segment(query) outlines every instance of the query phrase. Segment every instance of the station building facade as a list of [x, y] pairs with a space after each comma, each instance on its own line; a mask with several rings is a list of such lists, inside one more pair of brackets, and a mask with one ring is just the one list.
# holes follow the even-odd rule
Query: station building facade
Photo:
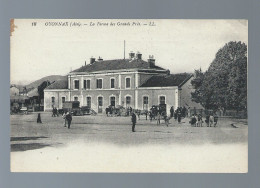
[[105, 108], [110, 105], [115, 106], [120, 105], [126, 107], [131, 107], [132, 109], [149, 110], [153, 105], [166, 104], [167, 113], [169, 113], [172, 105], [175, 109], [180, 106], [192, 107], [198, 105], [198, 104], [191, 101], [191, 95], [190, 93], [192, 89], [190, 82], [192, 75], [187, 73], [179, 74], [170, 74], [170, 71], [156, 65], [155, 60], [151, 57], [146, 61], [142, 60], [142, 54], [138, 53], [139, 54], [129, 53], [129, 59], [106, 60], [91, 58], [89, 63], [69, 73], [66, 80], [58, 80], [49, 86], [44, 91], [44, 111], [50, 111], [53, 107], [62, 108], [63, 101], [79, 101], [81, 106], [89, 106], [98, 113], [105, 113]]

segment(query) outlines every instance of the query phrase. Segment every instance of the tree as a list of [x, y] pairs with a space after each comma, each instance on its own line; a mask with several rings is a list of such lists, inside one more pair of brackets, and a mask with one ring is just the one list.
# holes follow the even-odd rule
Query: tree
[[192, 84], [195, 90], [195, 91], [191, 93], [192, 97], [192, 100], [198, 103], [200, 103], [202, 99], [201, 98], [200, 92], [201, 93], [200, 89], [202, 85], [202, 83], [204, 79], [204, 74], [201, 69], [201, 68], [199, 69], [194, 71], [194, 78], [195, 79], [191, 80], [191, 84]]
[[44, 97], [44, 89], [51, 84], [48, 80], [47, 81], [43, 81], [38, 87], [38, 103], [40, 108], [41, 101]]
[[[222, 109], [224, 112], [228, 109], [234, 109], [238, 111], [246, 109], [247, 103], [247, 48], [246, 44], [239, 42], [235, 42], [231, 41], [222, 48], [217, 52], [215, 58], [206, 72], [201, 76], [202, 80], [199, 84], [195, 81], [191, 82], [195, 88], [195, 92], [192, 93], [192, 96], [195, 101], [199, 102], [207, 109]], [[196, 81], [196, 70], [195, 72], [195, 79]]]

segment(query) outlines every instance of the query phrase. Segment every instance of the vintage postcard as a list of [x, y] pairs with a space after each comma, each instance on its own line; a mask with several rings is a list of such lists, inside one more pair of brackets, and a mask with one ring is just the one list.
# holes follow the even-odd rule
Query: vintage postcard
[[247, 106], [248, 20], [181, 20], [159, 19], [152, 20], [138, 19], [111, 19], [11, 19], [10, 24], [11, 67], [10, 74], [10, 166], [12, 172], [88, 172], [189, 173], [248, 173], [248, 119]]

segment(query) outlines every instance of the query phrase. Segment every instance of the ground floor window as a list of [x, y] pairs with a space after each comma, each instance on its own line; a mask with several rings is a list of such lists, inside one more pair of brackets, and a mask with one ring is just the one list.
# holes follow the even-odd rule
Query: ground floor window
[[165, 96], [160, 96], [159, 101], [160, 99], [159, 103], [160, 102], [159, 104], [165, 104]]
[[110, 97], [110, 105], [114, 107], [115, 107], [115, 97], [111, 96], [113, 97]]
[[78, 101], [78, 97], [75, 96], [74, 99], [74, 101]]
[[131, 102], [131, 98], [132, 97], [128, 96], [126, 98], [126, 106], [130, 106]]
[[148, 96], [144, 96], [143, 99], [143, 108], [144, 110], [148, 110]]
[[65, 101], [65, 97], [62, 97], [62, 103], [66, 102]]
[[98, 97], [98, 113], [102, 113], [103, 101], [103, 97]]
[[90, 109], [91, 107], [91, 97], [87, 97], [86, 100], [87, 98], [87, 105]]

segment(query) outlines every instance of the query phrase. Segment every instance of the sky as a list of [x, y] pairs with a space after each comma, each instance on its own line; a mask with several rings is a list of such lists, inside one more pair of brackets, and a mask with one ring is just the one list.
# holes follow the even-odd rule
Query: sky
[[14, 19], [15, 26], [10, 38], [11, 54], [10, 58], [11, 62], [10, 79], [12, 84], [26, 84], [32, 82], [45, 76], [54, 75], [67, 75], [70, 71], [80, 67], [86, 63], [88, 64], [91, 57], [101, 57], [105, 60], [124, 58], [124, 40], [125, 42], [125, 55], [127, 59], [130, 51], [137, 52], [141, 52], [144, 60], [147, 60], [150, 54], [154, 56], [156, 65], [160, 66], [171, 71], [171, 73], [194, 72], [194, 70], [200, 68], [205, 72], [213, 60], [217, 51], [230, 41], [241, 41], [248, 45], [248, 24], [247, 20], [130, 20], [126, 19], [122, 20], [61, 20], [57, 19], [53, 20], [35, 19]]

